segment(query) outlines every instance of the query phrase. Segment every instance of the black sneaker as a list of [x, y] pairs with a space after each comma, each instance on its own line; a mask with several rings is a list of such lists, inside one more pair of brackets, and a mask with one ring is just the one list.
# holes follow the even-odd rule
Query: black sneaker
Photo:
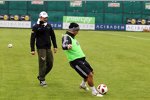
[[45, 81], [40, 81], [40, 86], [47, 87], [47, 85]]
[[39, 76], [37, 77], [40, 82], [40, 86], [47, 87], [46, 81], [45, 80], [43, 81], [40, 80]]

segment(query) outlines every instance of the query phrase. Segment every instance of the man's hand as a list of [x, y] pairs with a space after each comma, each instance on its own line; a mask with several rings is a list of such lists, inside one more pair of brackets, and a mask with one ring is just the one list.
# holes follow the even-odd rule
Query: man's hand
[[69, 43], [67, 47], [69, 48], [67, 49], [69, 49], [73, 48], [72, 47], [71, 43], [70, 45]]
[[31, 54], [34, 55], [35, 55], [35, 51], [31, 51]]
[[57, 52], [57, 48], [55, 48], [53, 50], [55, 54]]

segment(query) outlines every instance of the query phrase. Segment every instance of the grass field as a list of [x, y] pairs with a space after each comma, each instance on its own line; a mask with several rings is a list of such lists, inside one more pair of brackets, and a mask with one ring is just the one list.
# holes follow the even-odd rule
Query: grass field
[[[109, 89], [108, 93], [103, 98], [99, 98], [91, 96], [91, 92], [86, 92], [79, 89], [79, 85], [81, 81], [81, 79], [77, 73], [70, 67], [63, 52], [61, 48], [61, 39], [62, 33], [65, 33], [65, 30], [56, 30], [55, 32], [57, 37], [58, 45], [58, 50], [57, 54], [54, 54], [55, 59], [54, 66], [50, 74], [46, 78], [49, 87], [44, 88], [40, 87], [37, 78], [38, 69], [37, 56], [30, 55], [30, 49], [29, 42], [31, 29], [6, 29], [1, 28], [0, 31], [0, 100], [150, 100], [150, 33], [138, 32], [124, 32], [102, 31], [80, 31], [80, 34], [76, 37], [80, 43], [87, 57], [87, 59], [93, 67], [95, 74], [94, 78], [96, 87], [100, 83], [105, 83]], [[13, 48], [7, 48], [8, 43], [13, 43]]]

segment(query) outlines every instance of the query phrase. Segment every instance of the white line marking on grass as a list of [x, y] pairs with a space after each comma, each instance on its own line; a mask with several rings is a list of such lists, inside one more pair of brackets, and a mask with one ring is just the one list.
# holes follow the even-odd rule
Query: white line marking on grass
[[112, 33], [104, 33], [107, 34], [114, 35], [118, 36], [127, 37], [135, 39], [144, 40], [150, 40], [150, 39], [149, 39], [138, 37], [127, 35], [123, 35]]

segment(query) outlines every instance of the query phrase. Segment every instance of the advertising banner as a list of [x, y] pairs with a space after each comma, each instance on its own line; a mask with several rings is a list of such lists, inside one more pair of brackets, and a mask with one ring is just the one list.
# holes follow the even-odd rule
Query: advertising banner
[[70, 7], [82, 7], [82, 0], [71, 0], [70, 3]]
[[0, 27], [14, 28], [31, 28], [31, 21], [0, 21]]
[[80, 29], [84, 29], [93, 30], [95, 29], [95, 17], [82, 17], [68, 16], [63, 16], [63, 29], [68, 29], [70, 23], [75, 22], [79, 24], [80, 25]]
[[96, 24], [95, 26], [95, 30], [113, 30], [124, 31], [126, 29], [126, 25], [122, 24]]
[[32, 1], [31, 4], [42, 5], [44, 4], [44, 0], [30, 0]]
[[5, 4], [5, 1], [0, 1], [0, 4]]
[[108, 3], [108, 7], [120, 7], [120, 3]]
[[126, 27], [126, 31], [137, 31], [150, 30], [150, 25], [128, 25], [127, 23]]
[[150, 9], [150, 3], [145, 3], [145, 9]]
[[[51, 24], [52, 28], [55, 29], [62, 29], [62, 22], [49, 22], [47, 23]], [[38, 22], [32, 22], [32, 26], [37, 23]]]
[[62, 22], [50, 22], [50, 23], [52, 27], [52, 28], [57, 29], [62, 29]]

